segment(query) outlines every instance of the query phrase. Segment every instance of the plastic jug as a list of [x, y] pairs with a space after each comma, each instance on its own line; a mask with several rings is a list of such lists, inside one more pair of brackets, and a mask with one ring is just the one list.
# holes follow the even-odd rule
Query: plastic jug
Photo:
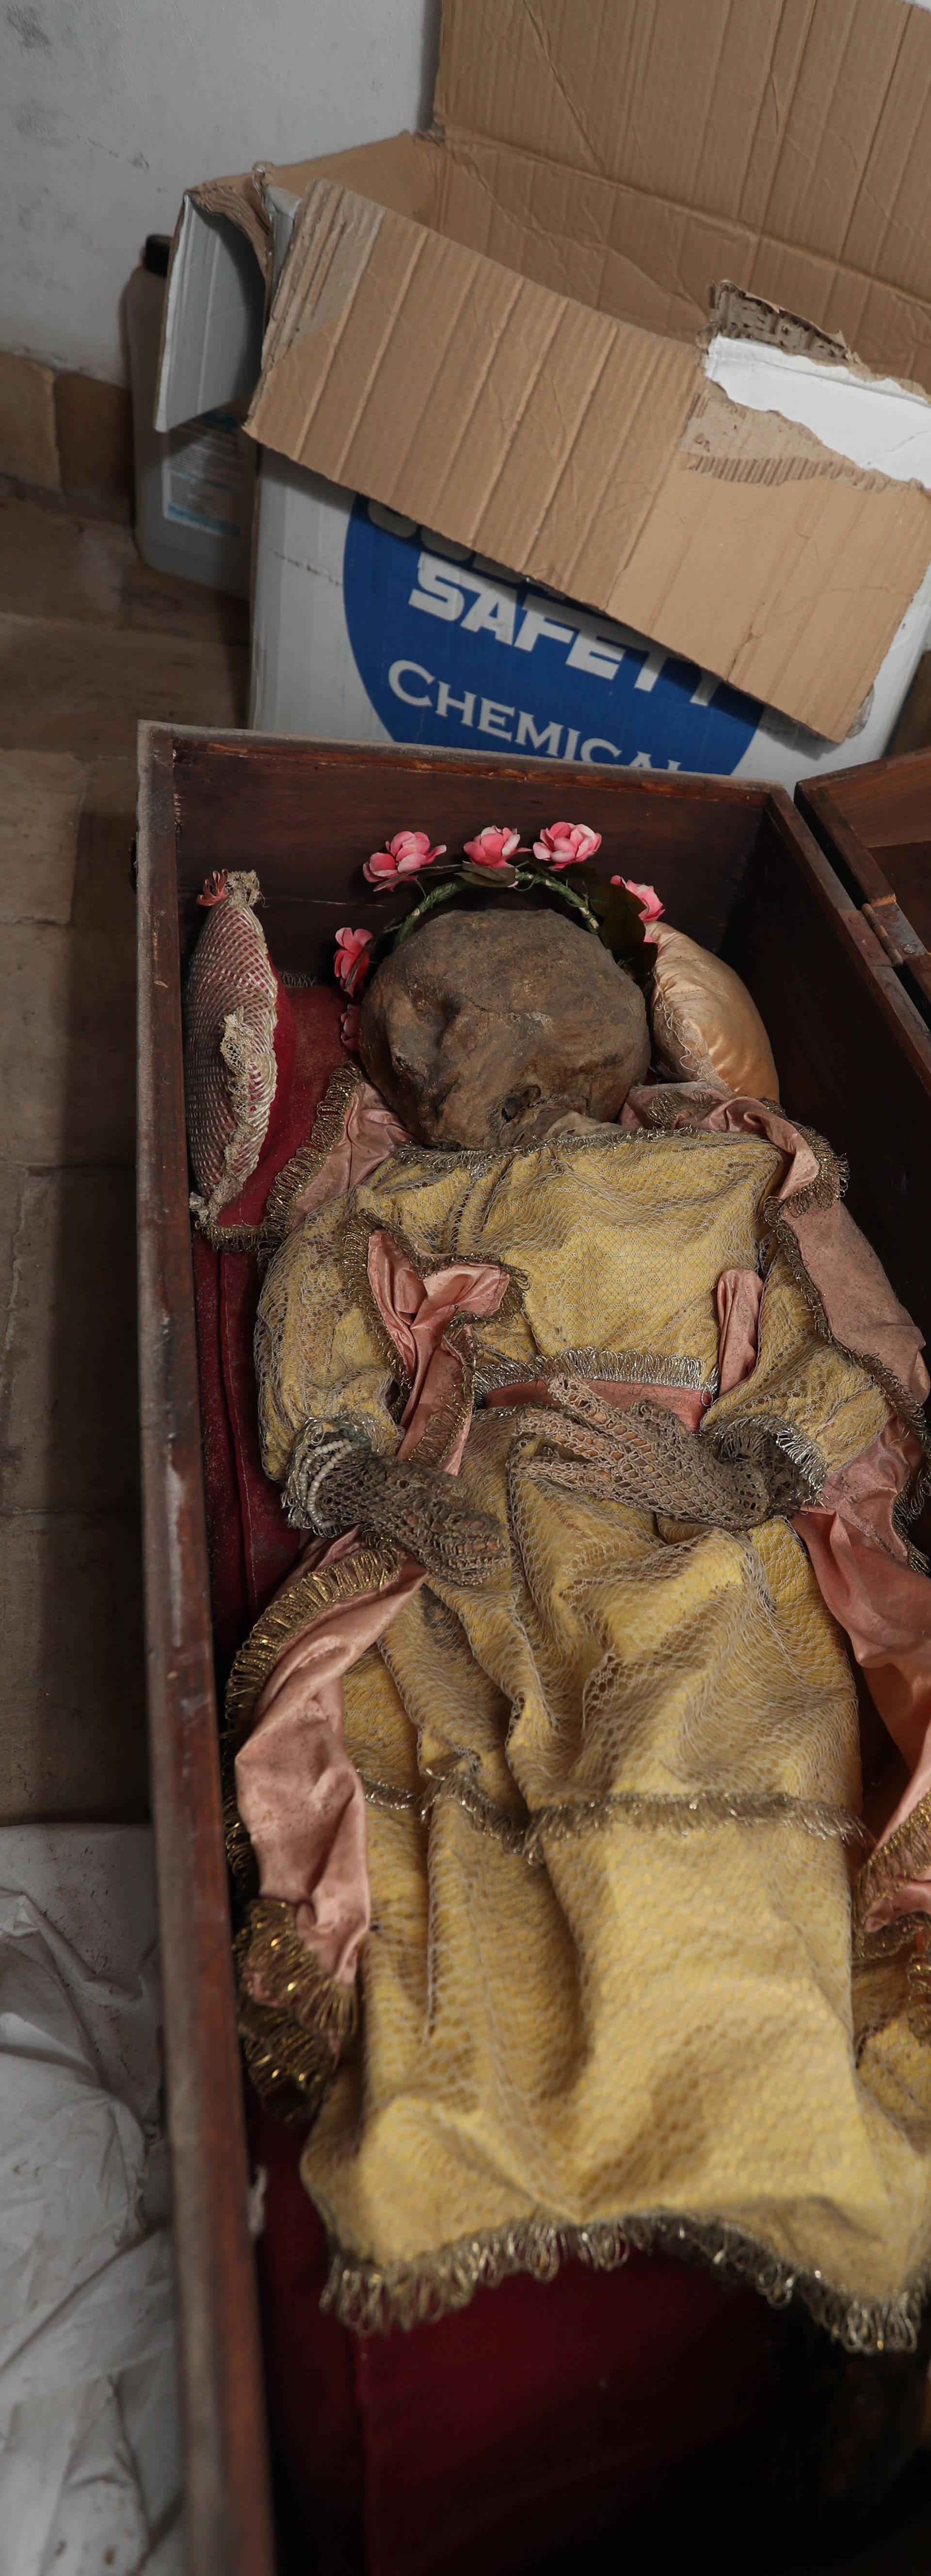
[[133, 405], [137, 544], [144, 561], [158, 571], [174, 574], [248, 597], [257, 451], [232, 411], [212, 411], [163, 435], [152, 427], [170, 241], [167, 236], [148, 236], [142, 265], [133, 272], [125, 296]]

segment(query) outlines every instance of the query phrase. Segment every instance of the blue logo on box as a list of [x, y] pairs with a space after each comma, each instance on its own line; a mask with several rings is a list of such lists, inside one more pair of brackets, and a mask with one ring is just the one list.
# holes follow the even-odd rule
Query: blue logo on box
[[398, 742], [521, 751], [550, 757], [653, 769], [732, 773], [758, 728], [761, 703], [621, 626], [527, 583], [376, 504], [358, 498], [349, 519], [344, 556], [345, 615], [353, 652], [366, 692], [391, 737]]

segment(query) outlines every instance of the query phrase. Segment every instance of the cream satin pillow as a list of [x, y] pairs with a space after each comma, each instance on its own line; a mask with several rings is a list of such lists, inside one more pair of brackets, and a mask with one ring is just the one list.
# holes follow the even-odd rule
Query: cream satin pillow
[[734, 1093], [776, 1101], [779, 1097], [778, 1077], [765, 1027], [745, 984], [727, 964], [678, 931], [659, 922], [653, 933], [657, 959], [650, 1012], [654, 1057], [665, 1072], [678, 1080], [712, 1080]]

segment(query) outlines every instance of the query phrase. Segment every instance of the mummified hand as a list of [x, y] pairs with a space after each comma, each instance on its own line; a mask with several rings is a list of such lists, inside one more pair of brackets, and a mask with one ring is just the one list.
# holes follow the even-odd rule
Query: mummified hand
[[646, 1398], [619, 1412], [585, 1382], [568, 1373], [550, 1380], [551, 1413], [527, 1410], [522, 1423], [523, 1434], [542, 1438], [545, 1444], [530, 1471], [535, 1477], [602, 1498], [644, 1505], [659, 1514], [738, 1531], [758, 1526], [773, 1515], [793, 1514], [809, 1494], [805, 1471], [782, 1453], [766, 1422], [731, 1426], [720, 1443], [687, 1431], [672, 1413]]
[[330, 1538], [358, 1525], [365, 1535], [412, 1556], [432, 1575], [456, 1585], [476, 1586], [507, 1573], [509, 1561], [506, 1543], [495, 1523], [464, 1500], [452, 1478], [416, 1463], [375, 1455], [363, 1439], [332, 1424], [308, 1426], [295, 1443], [283, 1499], [293, 1526]]

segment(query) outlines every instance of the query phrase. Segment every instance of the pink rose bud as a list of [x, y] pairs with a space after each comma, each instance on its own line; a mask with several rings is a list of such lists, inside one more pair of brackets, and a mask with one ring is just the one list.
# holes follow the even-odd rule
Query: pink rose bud
[[352, 1053], [356, 1052], [361, 1013], [360, 1006], [350, 1003], [341, 1014], [340, 1025], [341, 1040], [345, 1048]]
[[653, 924], [664, 915], [664, 906], [653, 887], [649, 885], [630, 880], [618, 875], [611, 878], [612, 885], [622, 886], [637, 900], [645, 925]]
[[509, 865], [520, 848], [518, 831], [506, 827], [488, 826], [482, 829], [475, 838], [464, 844], [465, 855], [477, 866], [494, 869]]
[[225, 870], [216, 872], [204, 880], [203, 888], [197, 899], [199, 905], [208, 908], [224, 900], [228, 891], [227, 874]]
[[586, 826], [573, 826], [563, 820], [545, 828], [533, 846], [534, 854], [540, 862], [559, 869], [584, 862], [595, 855], [601, 845], [601, 835]]
[[368, 970], [369, 961], [366, 953], [373, 935], [369, 930], [345, 927], [338, 930], [334, 964], [334, 972], [347, 993], [351, 993], [361, 985]]
[[415, 873], [445, 854], [446, 845], [430, 846], [428, 833], [405, 830], [395, 834], [383, 850], [373, 853], [364, 866], [363, 874], [370, 883], [383, 886]]

